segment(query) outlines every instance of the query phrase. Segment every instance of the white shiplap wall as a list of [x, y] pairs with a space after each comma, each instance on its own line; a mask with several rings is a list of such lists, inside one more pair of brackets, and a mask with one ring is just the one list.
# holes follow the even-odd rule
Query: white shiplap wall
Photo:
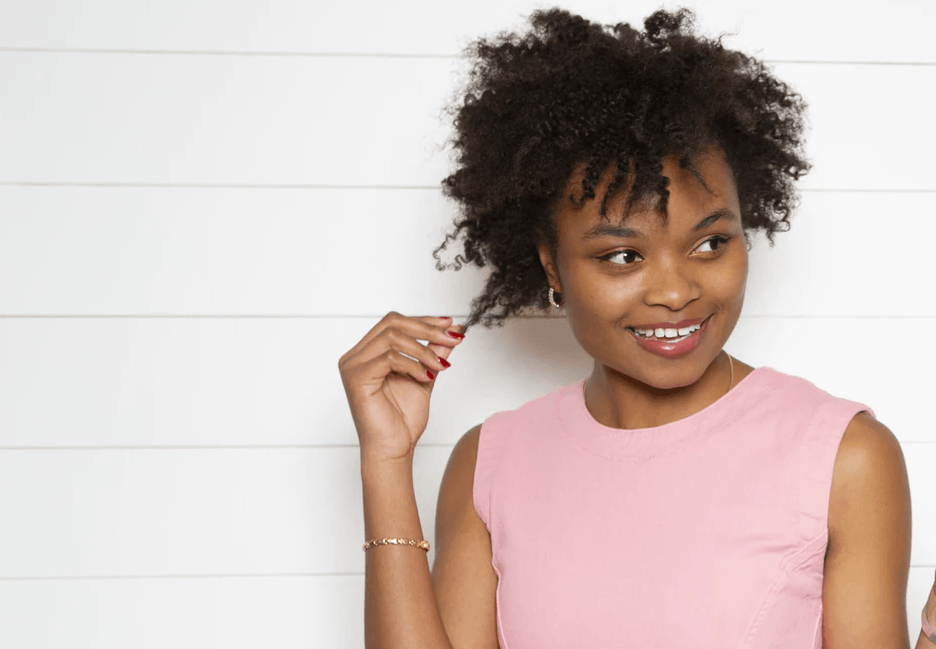
[[[363, 647], [363, 528], [356, 439], [336, 368], [337, 359], [386, 312], [463, 316], [483, 277], [477, 270], [437, 273], [430, 254], [455, 212], [438, 191], [448, 167], [440, 109], [456, 83], [458, 48], [475, 36], [518, 25], [536, 3], [526, 1], [309, 3], [298, 0], [0, 1], [0, 646], [18, 648]], [[746, 309], [727, 349], [743, 361], [804, 376], [833, 394], [869, 403], [902, 441], [914, 499], [913, 553], [907, 601], [910, 636], [914, 641], [936, 561], [936, 512], [925, 496], [936, 493], [936, 432], [928, 409], [936, 349], [901, 341], [923, 340], [936, 321], [930, 246], [936, 238], [936, 179], [929, 154], [936, 146], [931, 114], [936, 98], [936, 2], [905, 0], [858, 11], [851, 2], [730, 0], [692, 3], [706, 32], [740, 31], [728, 44], [766, 58], [810, 102], [812, 174], [803, 182], [803, 201], [790, 232], [754, 246]], [[501, 330], [474, 329], [441, 377], [415, 467], [422, 526], [431, 541], [439, 481], [452, 445], [464, 431], [496, 410], [511, 408], [586, 373], [590, 365], [561, 318], [517, 318]], [[581, 0], [563, 5], [594, 20], [640, 22], [658, 3]]]

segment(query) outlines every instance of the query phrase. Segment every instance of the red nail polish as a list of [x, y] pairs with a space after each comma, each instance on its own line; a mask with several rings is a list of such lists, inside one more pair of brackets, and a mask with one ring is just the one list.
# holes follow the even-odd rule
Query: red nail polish
[[446, 368], [449, 368], [451, 364], [445, 359], [440, 357], [438, 359], [441, 364]]
[[427, 370], [426, 373], [428, 376], [430, 380], [433, 380], [435, 378], [432, 372], [431, 372]]
[[464, 334], [456, 332], [450, 331], [445, 332], [450, 336], [457, 339], [462, 339], [464, 338]]

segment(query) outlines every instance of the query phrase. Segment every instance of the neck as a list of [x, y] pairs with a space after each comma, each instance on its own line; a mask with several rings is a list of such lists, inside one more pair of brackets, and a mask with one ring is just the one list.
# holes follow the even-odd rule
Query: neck
[[703, 409], [723, 396], [734, 387], [734, 370], [732, 358], [723, 350], [696, 381], [688, 385], [674, 388], [657, 388], [610, 369], [596, 361], [592, 375], [587, 378], [584, 388], [586, 406], [597, 421], [612, 428], [629, 429], [657, 427], [689, 416]]

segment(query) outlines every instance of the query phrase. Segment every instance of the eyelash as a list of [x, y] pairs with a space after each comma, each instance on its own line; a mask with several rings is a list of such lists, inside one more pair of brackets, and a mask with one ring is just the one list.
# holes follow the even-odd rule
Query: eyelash
[[[602, 262], [617, 267], [632, 265], [634, 262], [623, 264], [611, 262], [610, 258], [626, 252], [631, 252], [639, 255], [637, 252], [630, 249], [620, 249], [597, 258]], [[711, 251], [706, 251], [717, 253], [720, 255], [724, 246], [731, 238], [723, 235], [717, 235], [710, 237], [701, 243], [700, 246], [717, 239], [720, 243], [720, 247], [718, 249]]]

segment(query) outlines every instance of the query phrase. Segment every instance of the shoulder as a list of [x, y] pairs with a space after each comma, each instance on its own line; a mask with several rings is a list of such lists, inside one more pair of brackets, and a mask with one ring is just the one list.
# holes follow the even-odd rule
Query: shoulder
[[880, 523], [875, 517], [882, 512], [879, 508], [886, 508], [890, 516], [898, 518], [893, 523], [909, 525], [909, 486], [905, 460], [899, 440], [889, 428], [866, 412], [859, 412], [850, 421], [842, 437], [834, 464], [829, 513], [830, 546], [847, 543], [849, 537], [869, 531], [871, 527]]
[[473, 472], [476, 464], [480, 438], [481, 429], [483, 424], [477, 424], [464, 433], [455, 444], [450, 455], [448, 464], [453, 470], [460, 471], [469, 471]]
[[853, 477], [869, 471], [882, 472], [894, 471], [894, 460], [904, 459], [899, 441], [890, 429], [866, 411], [861, 411], [852, 418], [843, 435], [836, 460], [836, 471], [841, 468], [843, 475]]
[[482, 424], [478, 424], [463, 434], [455, 444], [450, 455], [445, 471], [445, 475], [470, 489], [477, 460], [478, 451]]

